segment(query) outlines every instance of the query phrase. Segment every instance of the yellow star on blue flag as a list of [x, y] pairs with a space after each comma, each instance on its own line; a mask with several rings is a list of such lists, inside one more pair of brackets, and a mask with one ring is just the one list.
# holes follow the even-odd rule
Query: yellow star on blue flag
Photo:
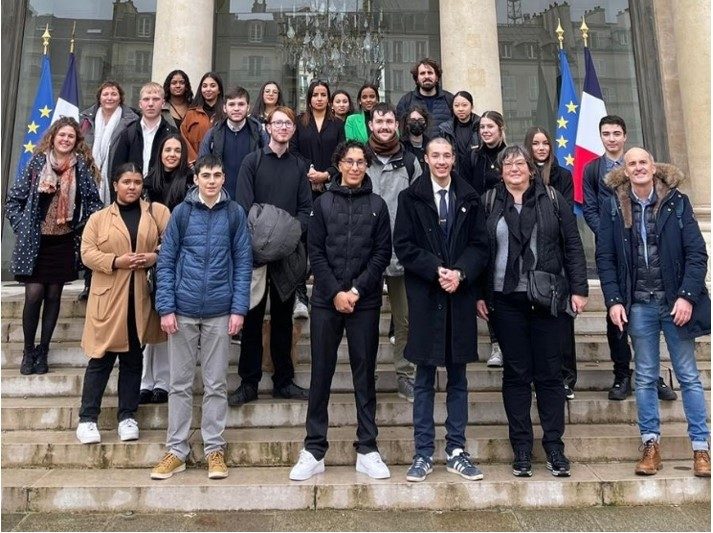
[[28, 133], [36, 133], [39, 127], [38, 123], [37, 125], [34, 121], [27, 125], [28, 131]]
[[574, 159], [572, 155], [575, 145], [579, 114], [579, 103], [570, 70], [566, 52], [562, 48], [559, 52], [559, 61], [561, 78], [560, 95], [557, 117], [557, 126], [556, 130], [558, 137], [556, 141], [555, 154], [560, 165], [572, 171]]
[[565, 117], [560, 117], [557, 121], [558, 129], [566, 129], [567, 127], [568, 121], [563, 118]]
[[26, 123], [27, 130], [21, 145], [21, 151], [18, 166], [18, 175], [22, 173], [27, 165], [42, 137], [51, 123], [51, 112], [54, 105], [54, 100], [52, 86], [52, 77], [49, 57], [45, 54], [42, 59], [41, 73], [34, 102], [30, 110], [30, 114]]
[[566, 106], [568, 113], [577, 113], [577, 109], [578, 105], [573, 103], [571, 100]]

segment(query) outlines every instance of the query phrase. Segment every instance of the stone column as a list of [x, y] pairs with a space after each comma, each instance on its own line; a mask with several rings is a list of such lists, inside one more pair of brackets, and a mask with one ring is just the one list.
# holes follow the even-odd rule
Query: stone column
[[214, 0], [157, 0], [155, 37], [152, 67], [152, 80], [162, 84], [167, 74], [177, 68], [184, 70], [190, 78], [194, 93], [198, 90], [197, 84], [203, 74], [212, 69], [213, 34], [215, 10]]
[[710, 100], [711, 88], [711, 9], [710, 2], [695, 0], [679, 0], [671, 10], [674, 42], [676, 54], [683, 120], [686, 136], [686, 148], [690, 178], [692, 182], [689, 188], [695, 206], [710, 208], [711, 130], [711, 104]]
[[441, 53], [441, 62], [443, 70], [442, 88], [454, 92], [465, 89], [473, 94], [475, 105], [475, 112], [479, 114], [487, 110], [503, 111], [495, 0], [481, 0], [477, 2], [470, 0], [440, 0], [439, 5]]

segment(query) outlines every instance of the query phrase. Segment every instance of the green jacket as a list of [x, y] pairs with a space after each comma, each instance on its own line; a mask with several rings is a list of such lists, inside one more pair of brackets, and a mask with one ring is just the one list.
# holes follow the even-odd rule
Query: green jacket
[[347, 117], [344, 128], [345, 130], [345, 136], [346, 140], [355, 140], [366, 144], [369, 138], [369, 132], [367, 128], [363, 111], [353, 114]]

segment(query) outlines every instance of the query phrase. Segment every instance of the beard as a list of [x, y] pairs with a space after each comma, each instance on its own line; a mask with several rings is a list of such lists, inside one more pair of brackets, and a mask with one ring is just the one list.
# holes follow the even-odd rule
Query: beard
[[435, 82], [428, 80], [417, 84], [422, 89], [429, 91], [433, 89], [436, 85], [436, 82]]

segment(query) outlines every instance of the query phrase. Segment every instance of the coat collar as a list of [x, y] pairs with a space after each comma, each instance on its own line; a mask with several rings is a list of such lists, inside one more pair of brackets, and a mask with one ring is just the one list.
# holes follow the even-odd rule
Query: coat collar
[[[420, 177], [414, 181], [408, 190], [411, 195], [428, 203], [433, 205], [435, 210], [432, 184], [430, 176], [430, 172], [427, 167]], [[459, 205], [466, 201], [469, 201], [478, 196], [476, 191], [469, 184], [454, 173], [451, 173], [451, 189], [455, 192], [457, 204]]]

